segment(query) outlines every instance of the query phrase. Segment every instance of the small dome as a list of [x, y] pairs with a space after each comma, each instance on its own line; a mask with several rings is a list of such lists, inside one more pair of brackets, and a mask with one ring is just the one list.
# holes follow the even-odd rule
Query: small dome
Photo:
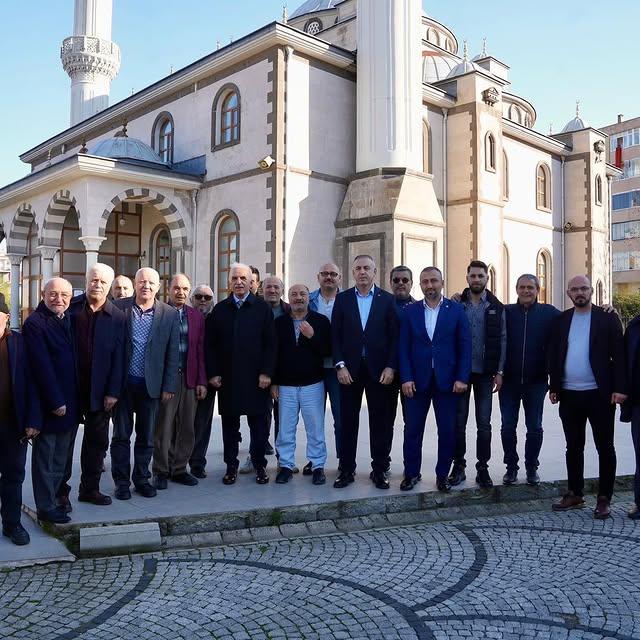
[[575, 117], [566, 124], [560, 133], [568, 133], [577, 131], [588, 128], [591, 126], [580, 116], [579, 101], [576, 104], [576, 113]]
[[90, 150], [89, 154], [106, 158], [135, 160], [165, 165], [167, 165], [154, 150], [148, 145], [139, 139], [127, 137], [126, 132], [120, 131], [112, 138], [104, 140], [100, 142]]
[[307, 0], [302, 4], [289, 16], [289, 20], [297, 18], [303, 15], [320, 11], [332, 9], [343, 0]]
[[423, 54], [423, 83], [433, 83], [445, 79], [457, 65], [457, 60], [453, 57], [444, 55], [436, 51], [425, 51]]
[[451, 78], [455, 77], [474, 71], [479, 71], [483, 70], [475, 63], [468, 60], [468, 48], [467, 43], [468, 42], [464, 41], [463, 54], [463, 60], [454, 67], [447, 76], [447, 78]]

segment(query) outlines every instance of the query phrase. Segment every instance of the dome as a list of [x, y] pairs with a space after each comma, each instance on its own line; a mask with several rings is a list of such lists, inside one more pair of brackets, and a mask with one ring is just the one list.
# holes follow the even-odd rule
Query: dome
[[457, 65], [457, 60], [451, 56], [447, 56], [436, 51], [425, 51], [423, 54], [423, 83], [432, 83], [444, 80]]
[[474, 71], [483, 71], [475, 62], [469, 61], [468, 56], [468, 48], [467, 43], [465, 40], [463, 51], [463, 60], [454, 67], [447, 76], [447, 78], [451, 78], [455, 77]]
[[343, 0], [307, 0], [301, 5], [289, 16], [289, 20], [294, 19], [307, 14], [325, 10], [332, 9]]
[[127, 137], [125, 127], [122, 131], [118, 131], [113, 138], [107, 139], [100, 142], [88, 152], [88, 154], [107, 158], [135, 160], [165, 165], [159, 155], [148, 145], [139, 139]]

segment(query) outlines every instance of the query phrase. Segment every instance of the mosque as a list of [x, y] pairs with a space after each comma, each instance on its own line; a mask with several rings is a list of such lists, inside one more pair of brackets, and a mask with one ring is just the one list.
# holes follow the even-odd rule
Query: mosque
[[86, 267], [99, 259], [131, 277], [140, 266], [152, 266], [160, 272], [164, 297], [171, 274], [183, 270], [197, 282], [210, 282], [218, 299], [226, 295], [229, 264], [237, 260], [255, 264], [263, 274], [277, 274], [287, 283], [314, 282], [318, 265], [332, 259], [347, 273], [353, 256], [366, 252], [377, 258], [379, 282], [386, 284], [392, 265], [403, 263], [417, 271], [432, 263], [442, 268], [449, 292], [462, 288], [467, 262], [478, 257], [490, 265], [491, 289], [506, 302], [515, 300], [515, 278], [525, 271], [539, 275], [542, 301], [564, 306], [564, 282], [570, 274], [585, 273], [592, 277], [598, 301], [610, 300], [610, 186], [619, 170], [606, 163], [606, 135], [588, 126], [578, 113], [559, 133], [546, 135], [534, 130], [536, 110], [528, 100], [510, 91], [509, 66], [484, 50], [473, 58], [451, 30], [423, 12], [421, 0], [308, 0], [290, 14], [217, 50], [109, 107], [109, 87], [120, 66], [120, 49], [111, 39], [112, 0], [75, 0], [74, 33], [62, 42], [61, 61], [71, 80], [71, 126], [19, 156], [31, 168], [27, 176], [0, 189], [0, 237], [6, 236], [11, 275], [12, 324], [15, 328], [37, 303], [42, 281], [58, 273], [82, 289]]

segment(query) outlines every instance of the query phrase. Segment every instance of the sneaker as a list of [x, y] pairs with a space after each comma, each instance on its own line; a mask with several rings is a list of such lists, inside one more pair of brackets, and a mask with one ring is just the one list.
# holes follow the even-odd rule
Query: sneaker
[[240, 466], [239, 471], [240, 474], [249, 474], [254, 472], [254, 467], [250, 456], [247, 456], [247, 457], [244, 463]]
[[276, 483], [281, 484], [286, 484], [291, 478], [293, 474], [292, 469], [285, 467], [281, 467], [276, 477]]
[[581, 508], [585, 506], [585, 502], [583, 497], [575, 495], [572, 491], [568, 491], [560, 500], [552, 505], [552, 510], [558, 512], [566, 511], [572, 509]]

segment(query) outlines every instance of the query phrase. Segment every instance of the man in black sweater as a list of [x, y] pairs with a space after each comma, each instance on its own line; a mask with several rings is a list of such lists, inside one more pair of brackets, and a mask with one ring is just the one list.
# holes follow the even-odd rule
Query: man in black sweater
[[282, 484], [287, 483], [292, 476], [295, 465], [296, 433], [300, 412], [303, 418], [307, 437], [306, 456], [312, 466], [312, 482], [317, 485], [324, 484], [326, 480], [324, 470], [327, 454], [324, 431], [325, 398], [324, 383], [324, 358], [330, 354], [330, 323], [324, 315], [308, 310], [309, 290], [305, 285], [297, 284], [289, 289], [290, 312], [280, 316], [275, 321], [277, 352], [276, 371], [271, 389], [272, 398], [279, 401], [279, 416], [280, 424], [276, 445], [280, 458], [280, 469], [275, 482]]

